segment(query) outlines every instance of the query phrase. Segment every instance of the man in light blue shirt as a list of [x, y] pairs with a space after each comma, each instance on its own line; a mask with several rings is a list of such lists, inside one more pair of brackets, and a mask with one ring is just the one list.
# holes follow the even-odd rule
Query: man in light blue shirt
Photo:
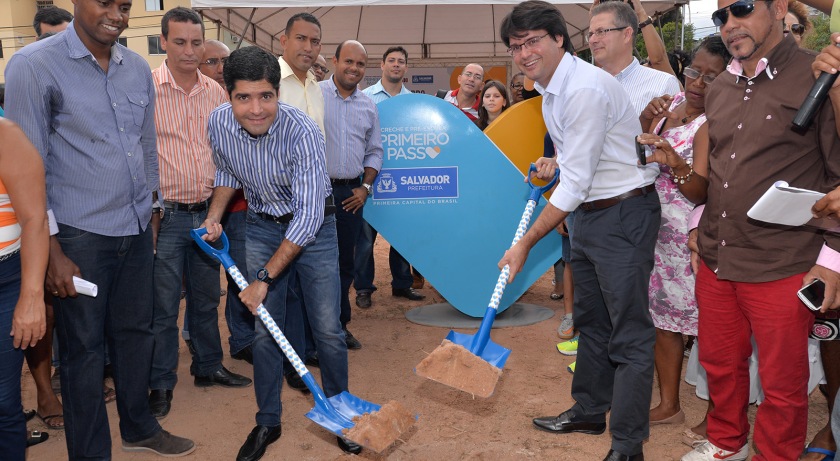
[[[165, 432], [151, 414], [146, 397], [154, 339], [151, 328], [153, 309], [152, 288], [154, 238], [160, 219], [151, 215], [158, 188], [158, 170], [154, 116], [155, 93], [149, 66], [140, 56], [115, 42], [128, 25], [131, 0], [114, 0], [105, 2], [75, 1], [75, 19], [61, 35], [26, 46], [12, 57], [4, 73], [8, 90], [7, 116], [20, 125], [45, 160], [48, 201], [58, 225], [58, 233], [51, 238], [47, 288], [53, 294], [61, 364], [60, 370], [68, 455], [69, 459], [111, 459], [111, 435], [102, 393], [103, 372], [106, 346], [113, 366], [123, 451], [149, 451], [165, 456], [180, 456], [195, 450], [193, 442]], [[72, 276], [83, 278], [99, 286], [98, 297], [77, 296]]]
[[[377, 104], [392, 97], [413, 93], [403, 83], [407, 68], [407, 52], [402, 46], [394, 46], [387, 49], [383, 55], [381, 66], [382, 78], [375, 84], [363, 91]], [[368, 308], [372, 306], [371, 294], [377, 289], [373, 284], [375, 272], [373, 248], [377, 233], [367, 222], [363, 221], [356, 246], [354, 286], [356, 293], [356, 305], [363, 308]], [[426, 298], [412, 287], [414, 280], [409, 263], [391, 246], [389, 256], [389, 264], [392, 277], [392, 295], [406, 298], [410, 300], [420, 300]], [[423, 279], [418, 273], [418, 278]]]
[[[511, 279], [519, 272], [533, 245], [575, 211], [571, 257], [575, 278], [574, 319], [580, 333], [577, 365], [572, 384], [573, 407], [557, 416], [534, 418], [536, 428], [555, 433], [601, 434], [606, 430], [605, 415], [610, 410], [612, 446], [604, 461], [643, 461], [642, 444], [649, 434], [648, 417], [654, 366], [653, 348], [655, 332], [648, 308], [648, 285], [654, 258], [654, 248], [660, 223], [660, 204], [653, 183], [659, 170], [653, 166], [637, 166], [634, 139], [641, 131], [638, 115], [624, 89], [611, 75], [575, 57], [565, 22], [557, 7], [542, 1], [530, 1], [519, 4], [502, 22], [501, 36], [515, 62], [543, 95], [543, 117], [553, 141], [561, 178], [547, 205], [529, 231], [504, 256], [498, 266], [510, 265]], [[541, 173], [553, 173], [553, 159], [538, 159]]]
[[346, 333], [351, 318], [351, 308], [349, 300], [349, 289], [354, 277], [354, 251], [362, 223], [362, 208], [371, 192], [371, 186], [381, 168], [383, 153], [378, 113], [375, 103], [357, 87], [364, 76], [367, 59], [367, 52], [360, 42], [349, 40], [340, 44], [333, 59], [335, 71], [332, 77], [319, 83], [324, 99], [324, 125], [326, 136], [326, 162], [335, 201], [337, 205], [336, 218], [339, 252], [339, 264], [341, 283], [341, 324]]

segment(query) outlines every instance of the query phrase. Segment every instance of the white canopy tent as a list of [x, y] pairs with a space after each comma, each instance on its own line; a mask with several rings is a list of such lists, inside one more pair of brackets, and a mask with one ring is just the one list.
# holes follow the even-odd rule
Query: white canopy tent
[[[347, 39], [355, 39], [364, 44], [370, 56], [380, 56], [389, 46], [401, 45], [406, 48], [412, 61], [428, 63], [462, 62], [469, 57], [488, 64], [494, 63], [509, 65], [510, 60], [499, 34], [499, 25], [502, 20], [520, 0], [301, 0], [192, 0], [192, 6], [232, 35], [235, 40], [244, 40], [277, 54], [282, 54], [279, 38], [285, 31], [287, 20], [294, 14], [305, 11], [317, 17], [322, 25], [322, 54], [330, 55], [339, 43]], [[584, 37], [588, 28], [590, 3], [579, 3], [575, 0], [551, 1], [559, 6], [567, 22], [571, 38], [576, 49], [586, 48]], [[645, 10], [651, 15], [660, 14], [685, 4], [688, 0], [644, 0]]]

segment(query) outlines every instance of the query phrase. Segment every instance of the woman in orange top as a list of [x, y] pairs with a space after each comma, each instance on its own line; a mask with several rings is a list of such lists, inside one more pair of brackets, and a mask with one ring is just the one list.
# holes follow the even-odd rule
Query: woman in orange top
[[36, 344], [45, 335], [44, 280], [48, 258], [49, 235], [46, 208], [45, 175], [41, 157], [20, 129], [10, 121], [0, 118], [0, 220], [0, 452], [6, 460], [24, 460], [27, 436], [25, 419], [21, 402], [21, 370], [24, 357], [23, 350]]

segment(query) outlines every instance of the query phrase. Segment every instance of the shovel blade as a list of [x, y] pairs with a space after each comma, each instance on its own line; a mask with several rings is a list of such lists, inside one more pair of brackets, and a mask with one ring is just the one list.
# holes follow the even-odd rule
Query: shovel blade
[[454, 331], [450, 331], [446, 339], [465, 348], [497, 368], [503, 368], [511, 352], [511, 350], [497, 344], [492, 341], [492, 339], [488, 339], [483, 351], [479, 354], [475, 354], [473, 345], [476, 339], [476, 335], [472, 335], [460, 333]]
[[342, 430], [354, 427], [352, 419], [365, 413], [370, 413], [380, 410], [380, 405], [369, 402], [344, 391], [340, 394], [328, 398], [327, 400], [332, 407], [332, 409], [317, 405], [305, 415], [306, 417], [322, 427], [338, 436], [344, 437]]

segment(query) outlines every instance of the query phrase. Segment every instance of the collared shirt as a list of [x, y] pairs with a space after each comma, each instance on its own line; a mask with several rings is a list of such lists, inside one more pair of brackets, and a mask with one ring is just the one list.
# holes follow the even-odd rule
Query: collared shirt
[[24, 47], [12, 56], [5, 70], [7, 117], [19, 125], [44, 159], [48, 203], [58, 222], [101, 235], [112, 236], [136, 235], [150, 223], [152, 203], [151, 193], [158, 189], [158, 164], [154, 118], [154, 85], [148, 64], [137, 54], [118, 44], [113, 45], [107, 75], [79, 38], [72, 21], [65, 33]]
[[[377, 83], [363, 90], [363, 92], [371, 98], [375, 104], [379, 104], [379, 103], [392, 97], [385, 89], [382, 83], [381, 78]], [[405, 94], [413, 94], [405, 85], [401, 85], [401, 91], [393, 97]]]
[[763, 282], [776, 280], [807, 271], [814, 265], [824, 241], [835, 250], [840, 250], [840, 236], [804, 227], [779, 226], [748, 219], [746, 212], [775, 181], [783, 180], [795, 187], [827, 192], [836, 186], [840, 177], [840, 141], [837, 136], [833, 109], [830, 104], [824, 105], [807, 132], [801, 135], [791, 131], [791, 122], [814, 82], [810, 66], [814, 59], [812, 53], [799, 49], [791, 36], [785, 39], [768, 53], [766, 62], [754, 77], [742, 76], [740, 63], [734, 63], [709, 86], [706, 96], [706, 110], [709, 126], [710, 148], [710, 172], [707, 204], [699, 223], [699, 242], [701, 257], [720, 279], [744, 282]]
[[641, 131], [639, 118], [625, 90], [610, 74], [565, 52], [547, 87], [534, 85], [543, 95], [542, 113], [557, 154], [557, 161], [560, 166], [560, 182], [549, 200], [556, 207], [567, 212], [573, 211], [583, 202], [608, 198], [653, 183], [659, 171], [657, 165], [637, 166], [634, 139]]
[[364, 168], [368, 167], [380, 171], [382, 164], [383, 152], [378, 113], [375, 103], [361, 91], [357, 89], [346, 99], [340, 95], [332, 77], [319, 83], [325, 102], [326, 154], [327, 171], [331, 179], [349, 179], [356, 178], [363, 174]]
[[308, 70], [305, 81], [301, 82], [294, 72], [290, 65], [280, 56], [279, 61], [281, 69], [281, 81], [279, 95], [280, 101], [298, 108], [315, 121], [323, 134], [325, 134], [324, 123], [324, 101], [323, 96], [313, 72]]
[[211, 111], [228, 100], [226, 93], [218, 83], [196, 70], [198, 80], [195, 86], [189, 90], [179, 87], [165, 62], [152, 72], [157, 98], [155, 108], [155, 122], [160, 173], [160, 188], [166, 200], [182, 203], [195, 203], [207, 200], [212, 193], [216, 171], [207, 133], [207, 119]]
[[244, 188], [249, 208], [257, 212], [278, 216], [295, 213], [284, 238], [302, 247], [313, 241], [323, 222], [325, 198], [332, 193], [324, 162], [325, 150], [323, 137], [314, 121], [301, 111], [279, 101], [277, 116], [266, 134], [256, 138], [251, 135], [235, 120], [230, 102], [220, 106], [210, 114], [208, 131], [217, 169], [216, 185], [235, 189]]
[[478, 110], [480, 103], [479, 99], [480, 93], [476, 95], [476, 99], [474, 103], [471, 107], [460, 107], [457, 98], [460, 88], [450, 91], [445, 95], [444, 100], [454, 105], [464, 112], [465, 116], [466, 114], [470, 120], [475, 121], [478, 119]]
[[631, 63], [615, 77], [628, 93], [634, 108], [639, 115], [642, 112], [652, 99], [667, 94], [673, 96], [681, 91], [679, 82], [676, 77], [668, 73], [664, 72], [641, 65], [635, 57], [633, 57]]

